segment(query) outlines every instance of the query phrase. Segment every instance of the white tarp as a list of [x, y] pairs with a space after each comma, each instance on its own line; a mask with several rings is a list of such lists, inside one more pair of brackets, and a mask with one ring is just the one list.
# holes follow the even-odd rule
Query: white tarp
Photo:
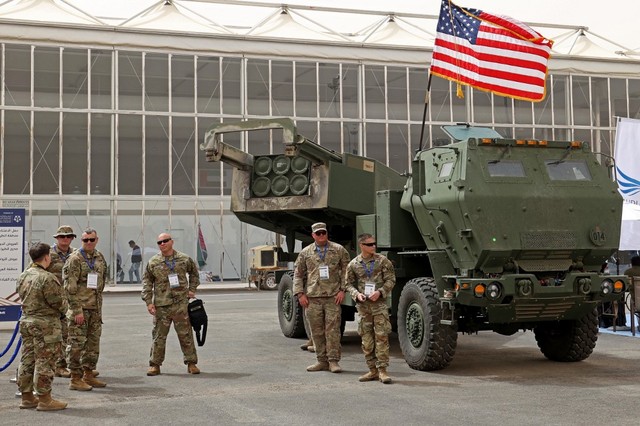
[[620, 250], [640, 250], [640, 120], [625, 118], [619, 118], [617, 125], [615, 146], [616, 174], [619, 190], [624, 199], [621, 233]]

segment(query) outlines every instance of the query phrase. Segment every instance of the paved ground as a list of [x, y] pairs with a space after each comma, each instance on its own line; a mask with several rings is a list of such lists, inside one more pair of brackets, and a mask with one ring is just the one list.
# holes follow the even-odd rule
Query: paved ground
[[[640, 338], [601, 333], [595, 352], [588, 360], [578, 363], [555, 363], [546, 360], [537, 349], [532, 333], [520, 333], [508, 337], [490, 333], [459, 337], [456, 357], [448, 369], [430, 373], [411, 370], [404, 362], [397, 341], [393, 339], [391, 373], [395, 380], [391, 385], [356, 382], [365, 369], [354, 322], [348, 324], [343, 345], [343, 374], [307, 373], [304, 368], [315, 360], [313, 355], [297, 348], [302, 340], [285, 338], [280, 333], [276, 313], [276, 293], [251, 289], [240, 283], [223, 291], [204, 290], [200, 292], [210, 318], [207, 342], [199, 351], [201, 375], [186, 375], [174, 331], [170, 332], [167, 356], [160, 377], [145, 376], [150, 343], [151, 321], [138, 292], [110, 291], [105, 297], [105, 321], [99, 370], [109, 387], [83, 393], [67, 390], [67, 379], [55, 379], [53, 395], [69, 402], [69, 409], [60, 412], [46, 413], [17, 409], [18, 399], [13, 396], [16, 386], [8, 381], [14, 374], [12, 368], [0, 374], [0, 419], [6, 425], [61, 423], [67, 425], [95, 423], [110, 425], [207, 424], [322, 425], [363, 424], [492, 425], [572, 425], [595, 424], [637, 425], [640, 388]], [[0, 331], [0, 348], [4, 348], [11, 333]]]

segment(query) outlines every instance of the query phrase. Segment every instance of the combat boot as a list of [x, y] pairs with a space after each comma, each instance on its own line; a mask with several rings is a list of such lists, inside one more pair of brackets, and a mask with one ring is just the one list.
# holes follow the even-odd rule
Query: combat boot
[[189, 374], [200, 374], [200, 370], [196, 365], [195, 363], [188, 363], [187, 368]]
[[98, 377], [100, 375], [99, 371], [95, 370], [92, 370], [91, 372], [93, 376], [94, 377]]
[[160, 367], [161, 366], [156, 365], [152, 365], [148, 368], [147, 372], [147, 376], [154, 376], [159, 375], [161, 374]]
[[314, 353], [315, 353], [315, 346], [311, 345], [313, 346], [308, 346], [307, 349], [309, 352]]
[[57, 367], [55, 371], [55, 377], [71, 378], [70, 377], [70, 373], [68, 369], [64, 367]]
[[313, 346], [313, 342], [312, 339], [308, 339], [308, 341], [302, 344], [300, 347], [301, 350], [305, 350], [306, 351], [311, 346]]
[[91, 391], [93, 387], [85, 382], [80, 374], [71, 373], [71, 379], [69, 385], [69, 389], [71, 390], [86, 391]]
[[388, 384], [392, 382], [392, 381], [391, 377], [387, 374], [386, 368], [379, 368], [378, 370], [379, 376], [379, 380], [384, 384]]
[[338, 361], [329, 361], [329, 370], [333, 373], [338, 373], [342, 372], [342, 369], [339, 364]]
[[369, 381], [378, 380], [379, 376], [377, 368], [373, 367], [374, 368], [370, 368], [369, 372], [359, 377], [359, 381], [361, 382], [365, 382]]
[[38, 406], [39, 400], [33, 393], [34, 392], [22, 392], [21, 396], [21, 400], [20, 409], [28, 409], [35, 408]]
[[329, 363], [325, 361], [321, 362], [319, 361], [314, 364], [307, 367], [306, 370], [309, 372], [321, 371], [325, 371], [329, 370]]
[[91, 370], [85, 370], [82, 379], [82, 381], [91, 386], [95, 388], [102, 388], [107, 386], [107, 384], [106, 383], [99, 380], [93, 375], [93, 371]]
[[52, 399], [49, 393], [44, 394], [39, 396], [39, 402], [37, 408], [38, 411], [53, 411], [65, 409], [68, 405], [67, 402], [59, 401]]

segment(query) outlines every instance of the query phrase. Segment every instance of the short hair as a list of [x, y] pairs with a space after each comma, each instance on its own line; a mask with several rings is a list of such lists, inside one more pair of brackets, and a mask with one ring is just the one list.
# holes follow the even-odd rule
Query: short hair
[[366, 240], [370, 238], [373, 238], [373, 235], [368, 233], [363, 233], [357, 236], [359, 245], [360, 244], [364, 242]]
[[631, 265], [634, 266], [640, 266], [640, 256], [633, 256], [631, 259]]
[[29, 249], [29, 255], [33, 262], [41, 261], [44, 257], [50, 253], [50, 245], [46, 243], [42, 242], [38, 242], [31, 245]]
[[96, 234], [97, 237], [97, 232], [94, 228], [88, 227], [84, 229], [83, 233], [88, 234]]
[[135, 244], [135, 241], [134, 240], [130, 240], [128, 243], [129, 245], [134, 244]]

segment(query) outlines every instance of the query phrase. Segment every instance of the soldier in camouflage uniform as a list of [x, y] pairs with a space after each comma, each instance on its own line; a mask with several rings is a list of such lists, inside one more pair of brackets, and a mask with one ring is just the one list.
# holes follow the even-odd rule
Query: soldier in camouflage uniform
[[[29, 248], [29, 254], [33, 262], [19, 277], [16, 289], [22, 301], [22, 314], [19, 325], [23, 343], [22, 352], [18, 374], [18, 384], [22, 399], [20, 408], [36, 408], [41, 411], [60, 410], [66, 408], [67, 403], [51, 399], [51, 387], [54, 377], [55, 362], [60, 349], [62, 340], [60, 316], [67, 311], [67, 304], [62, 286], [53, 274], [46, 271], [51, 262], [50, 247], [47, 243], [38, 243]], [[33, 395], [34, 387], [38, 398]]]
[[152, 345], [147, 376], [155, 376], [160, 374], [160, 367], [164, 361], [166, 348], [166, 339], [172, 322], [177, 334], [185, 363], [189, 374], [200, 374], [197, 364], [198, 359], [194, 342], [193, 333], [188, 314], [188, 299], [195, 297], [196, 290], [199, 285], [199, 274], [195, 261], [185, 254], [173, 249], [173, 241], [169, 233], [161, 233], [156, 241], [161, 251], [150, 259], [143, 273], [143, 284], [142, 297], [147, 307], [148, 311], [153, 317]]
[[108, 276], [107, 264], [103, 255], [96, 248], [99, 239], [96, 230], [92, 228], [86, 228], [81, 236], [82, 248], [71, 253], [63, 268], [63, 275], [64, 285], [69, 304], [69, 311], [67, 315], [67, 321], [69, 332], [66, 354], [68, 366], [71, 372], [71, 380], [69, 386], [70, 390], [88, 391], [95, 387], [105, 387], [106, 383], [96, 379], [93, 373], [98, 361], [102, 326], [102, 295]]
[[296, 295], [301, 306], [306, 309], [306, 314], [311, 330], [312, 340], [315, 347], [317, 362], [307, 368], [307, 371], [319, 371], [328, 370], [334, 373], [342, 372], [339, 362], [341, 357], [341, 348], [340, 344], [341, 306], [345, 294], [344, 279], [345, 270], [350, 258], [349, 254], [343, 246], [328, 240], [326, 224], [320, 222], [312, 225], [312, 236], [315, 242], [304, 248], [297, 257], [294, 274], [293, 291]]
[[358, 332], [362, 339], [362, 347], [367, 365], [370, 371], [358, 379], [363, 382], [379, 379], [383, 384], [391, 383], [391, 379], [386, 372], [389, 364], [389, 340], [388, 336], [391, 330], [387, 300], [395, 284], [395, 276], [393, 264], [383, 255], [376, 253], [376, 243], [374, 237], [370, 234], [364, 233], [357, 238], [362, 253], [352, 260], [348, 265], [345, 278], [347, 291], [357, 303], [357, 309], [359, 316]]
[[[57, 241], [50, 251], [51, 259], [51, 263], [46, 271], [53, 273], [61, 284], [63, 283], [62, 274], [63, 266], [70, 255], [75, 249], [70, 246], [71, 243], [76, 236], [73, 230], [70, 226], [60, 226], [57, 231], [53, 236]], [[69, 378], [70, 373], [67, 367], [65, 352], [68, 336], [68, 330], [66, 318], [64, 316], [61, 318], [62, 334], [62, 341], [61, 350], [56, 363], [55, 376]]]

